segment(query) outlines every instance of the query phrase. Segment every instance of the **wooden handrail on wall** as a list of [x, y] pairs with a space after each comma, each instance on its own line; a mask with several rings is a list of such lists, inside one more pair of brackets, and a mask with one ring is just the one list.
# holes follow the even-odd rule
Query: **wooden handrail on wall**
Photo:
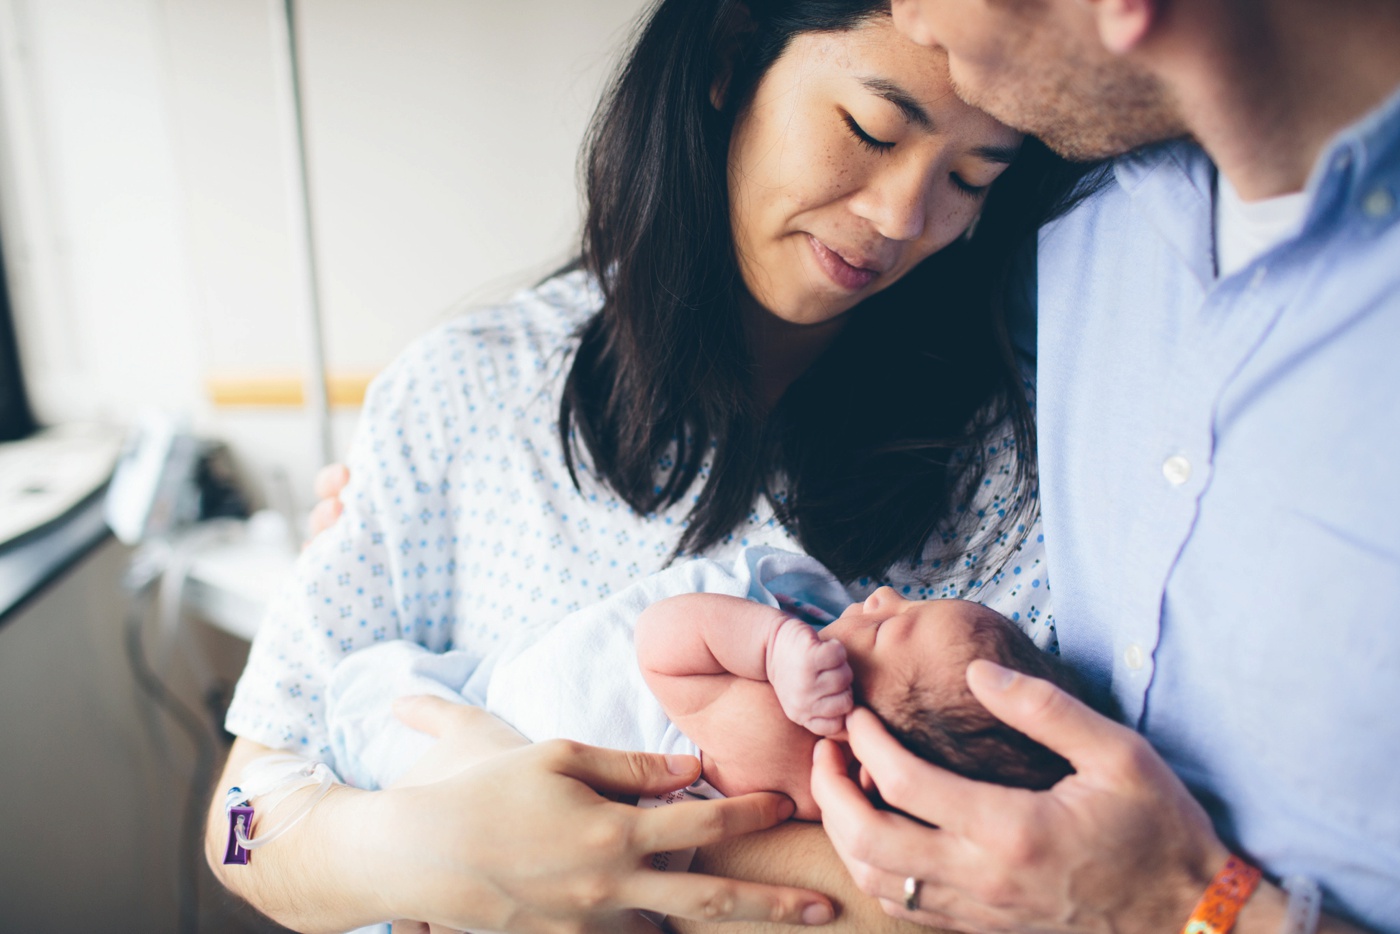
[[[305, 392], [302, 378], [294, 375], [258, 376], [220, 375], [207, 377], [205, 381], [206, 394], [216, 407], [269, 407], [274, 408], [301, 407], [305, 405]], [[362, 405], [367, 387], [374, 376], [361, 374], [348, 375], [343, 374], [329, 376], [326, 384], [331, 406], [358, 407]]]

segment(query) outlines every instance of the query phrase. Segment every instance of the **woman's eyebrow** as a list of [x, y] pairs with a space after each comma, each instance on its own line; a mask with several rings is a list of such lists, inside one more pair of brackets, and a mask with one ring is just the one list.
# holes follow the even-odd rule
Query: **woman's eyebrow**
[[[908, 121], [930, 131], [935, 129], [934, 121], [919, 101], [895, 82], [883, 78], [867, 77], [860, 79], [860, 83], [868, 90], [895, 105]], [[1019, 150], [1019, 146], [984, 145], [976, 147], [972, 150], [972, 154], [986, 161], [1001, 164], [1012, 164]]]
[[934, 123], [927, 111], [911, 94], [894, 82], [882, 78], [868, 77], [860, 79], [861, 84], [867, 89], [893, 104], [901, 111], [907, 120], [925, 129], [934, 130]]

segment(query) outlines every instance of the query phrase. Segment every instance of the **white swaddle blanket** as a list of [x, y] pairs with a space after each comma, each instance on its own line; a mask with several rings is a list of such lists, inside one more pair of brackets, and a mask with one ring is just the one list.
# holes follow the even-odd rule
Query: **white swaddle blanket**
[[739, 596], [806, 615], [818, 624], [841, 613], [852, 600], [843, 586], [815, 559], [766, 546], [743, 550], [731, 566], [700, 558], [673, 566], [556, 623], [524, 630], [483, 659], [458, 650], [438, 654], [403, 640], [390, 641], [352, 654], [335, 667], [327, 690], [327, 719], [337, 772], [351, 784], [372, 789], [390, 785], [431, 747], [433, 739], [398, 722], [390, 708], [394, 698], [429, 693], [453, 702], [481, 705], [534, 741], [561, 737], [599, 746], [643, 752], [699, 754], [695, 745], [675, 728], [645, 684], [635, 657], [633, 633], [637, 616], [654, 601], [679, 594], [701, 592]]

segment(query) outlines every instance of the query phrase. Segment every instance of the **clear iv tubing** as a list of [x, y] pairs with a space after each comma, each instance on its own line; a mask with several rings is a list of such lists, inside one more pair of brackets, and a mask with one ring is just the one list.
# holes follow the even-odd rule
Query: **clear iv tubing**
[[[315, 791], [306, 798], [291, 815], [273, 828], [254, 839], [247, 836], [245, 824], [240, 820], [234, 831], [239, 846], [250, 851], [267, 845], [279, 838], [304, 818], [329, 792], [334, 782], [334, 775], [326, 764], [318, 762], [299, 770], [265, 793], [268, 797], [285, 786], [296, 783], [301, 779], [309, 779], [319, 774], [319, 783]], [[287, 790], [270, 807], [274, 806], [292, 792], [306, 786], [308, 782], [302, 781], [294, 787]]]

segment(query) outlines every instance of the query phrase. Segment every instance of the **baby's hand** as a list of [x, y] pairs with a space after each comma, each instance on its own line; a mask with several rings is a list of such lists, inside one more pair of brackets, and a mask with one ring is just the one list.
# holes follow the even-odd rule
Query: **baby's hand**
[[769, 648], [767, 659], [767, 675], [783, 710], [789, 719], [816, 734], [826, 736], [838, 733], [844, 726], [844, 717], [853, 707], [852, 683], [853, 677], [843, 644], [835, 640], [821, 640], [810, 626], [795, 619], [788, 619], [780, 626]]

